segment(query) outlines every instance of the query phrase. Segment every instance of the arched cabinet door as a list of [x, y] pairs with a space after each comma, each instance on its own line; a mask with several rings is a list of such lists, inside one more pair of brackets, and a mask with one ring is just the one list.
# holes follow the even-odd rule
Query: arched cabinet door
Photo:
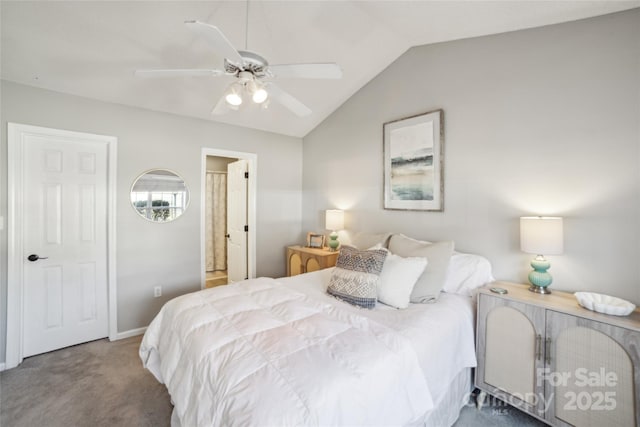
[[544, 364], [543, 345], [545, 310], [540, 308], [512, 301], [479, 295], [478, 330], [477, 344], [478, 362], [476, 382], [495, 396], [530, 413], [544, 417], [541, 399], [545, 391], [538, 375]]
[[288, 276], [293, 276], [304, 273], [302, 259], [298, 253], [292, 253], [289, 257], [288, 263], [289, 269]]
[[638, 406], [638, 401], [640, 394], [640, 373], [633, 369], [640, 363], [638, 334], [633, 334], [626, 329], [552, 311], [548, 311], [546, 320], [547, 336], [551, 342], [548, 360], [549, 375], [545, 385], [547, 394], [555, 397], [548, 410], [548, 419], [553, 425], [598, 426], [616, 427], [640, 425], [640, 412]]
[[317, 259], [313, 258], [309, 258], [306, 263], [306, 267], [304, 271], [309, 272], [317, 271], [321, 269], [321, 267]]

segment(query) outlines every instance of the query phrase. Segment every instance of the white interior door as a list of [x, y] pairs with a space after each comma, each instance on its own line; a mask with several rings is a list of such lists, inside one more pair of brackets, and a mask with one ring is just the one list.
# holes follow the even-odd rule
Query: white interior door
[[22, 246], [23, 250], [23, 357], [109, 336], [107, 269], [107, 181], [107, 144], [72, 137], [66, 138], [59, 135], [25, 134], [23, 140]]
[[227, 165], [227, 231], [228, 235], [227, 248], [227, 256], [228, 278], [230, 284], [247, 278], [247, 237], [248, 235], [246, 227], [248, 223], [247, 218], [247, 182], [248, 162], [245, 160], [239, 160]]

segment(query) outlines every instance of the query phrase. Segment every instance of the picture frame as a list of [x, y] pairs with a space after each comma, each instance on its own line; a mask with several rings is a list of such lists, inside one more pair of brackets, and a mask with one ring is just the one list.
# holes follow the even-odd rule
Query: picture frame
[[444, 111], [439, 109], [418, 115], [383, 123], [383, 155], [384, 163], [383, 167], [384, 209], [399, 210], [413, 210], [442, 212], [444, 208]]
[[306, 246], [310, 248], [312, 248], [323, 249], [325, 245], [325, 235], [311, 232], [307, 232], [307, 239]]

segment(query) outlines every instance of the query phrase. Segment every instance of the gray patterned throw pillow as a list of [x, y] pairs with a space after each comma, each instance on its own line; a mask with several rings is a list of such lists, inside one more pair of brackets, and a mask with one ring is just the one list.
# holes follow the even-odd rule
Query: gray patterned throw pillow
[[335, 268], [331, 276], [327, 292], [332, 295], [354, 305], [366, 308], [374, 308], [377, 298], [377, 281], [383, 266], [387, 251], [383, 249], [367, 250], [361, 251], [349, 246], [343, 246], [338, 257]]

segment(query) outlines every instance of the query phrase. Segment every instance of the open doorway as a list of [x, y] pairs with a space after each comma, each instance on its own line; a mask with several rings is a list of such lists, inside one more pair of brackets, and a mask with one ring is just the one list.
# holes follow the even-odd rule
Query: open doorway
[[255, 182], [254, 172], [256, 167], [255, 154], [209, 149], [203, 149], [202, 158], [202, 214], [201, 218], [202, 266], [202, 289], [228, 284], [254, 276], [255, 266]]
[[206, 156], [205, 200], [205, 284], [206, 288], [227, 284], [228, 280], [227, 249], [227, 165], [238, 159], [218, 156]]

